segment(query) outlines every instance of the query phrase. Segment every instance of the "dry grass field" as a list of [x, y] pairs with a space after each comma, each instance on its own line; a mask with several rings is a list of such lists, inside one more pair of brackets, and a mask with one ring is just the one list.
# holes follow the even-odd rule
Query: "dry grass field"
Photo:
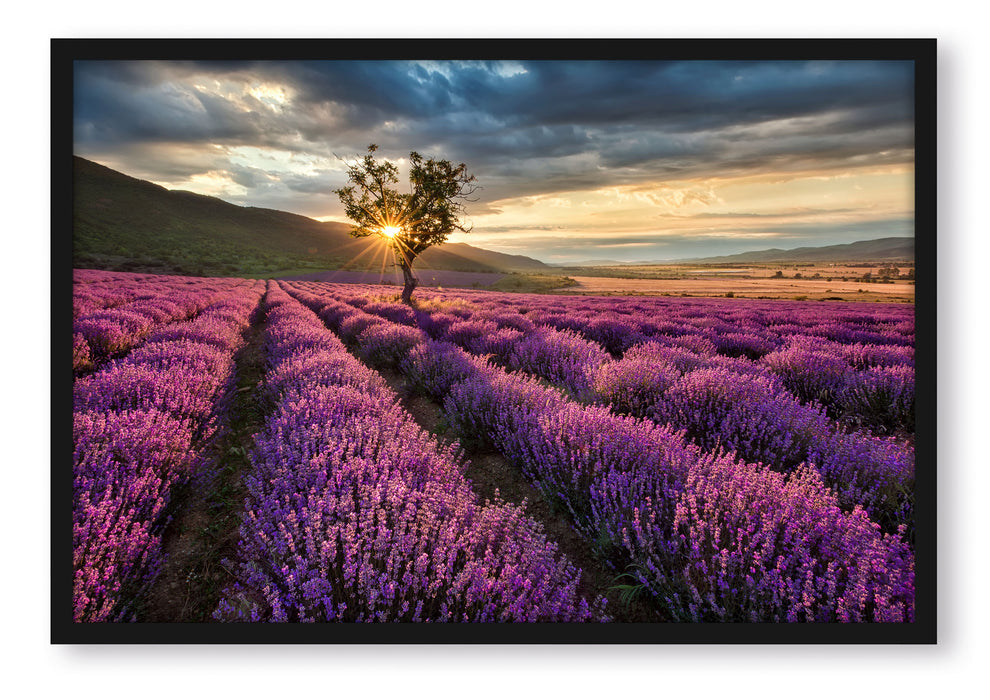
[[[719, 270], [694, 270], [687, 266], [670, 266], [662, 272], [651, 266], [656, 278], [628, 278], [569, 275], [578, 284], [561, 291], [582, 294], [628, 293], [652, 295], [727, 296], [751, 298], [805, 298], [811, 300], [831, 300], [914, 303], [915, 289], [913, 282], [903, 280], [887, 283], [864, 281], [860, 278], [869, 268], [856, 268], [819, 266], [799, 268], [801, 277], [795, 278], [795, 270], [784, 267]], [[783, 272], [783, 277], [774, 277], [778, 269]]]
[[[883, 265], [876, 263], [796, 263], [777, 262], [771, 263], [709, 264], [694, 264], [690, 263], [672, 264], [631, 265], [582, 269], [603, 271], [606, 276], [621, 276], [658, 278], [702, 276], [707, 277], [773, 277], [779, 270], [785, 278], [791, 278], [798, 273], [805, 277], [812, 277], [816, 274], [824, 278], [860, 278], [867, 272], [876, 277]], [[913, 263], [893, 264], [900, 272], [905, 274], [914, 267]]]

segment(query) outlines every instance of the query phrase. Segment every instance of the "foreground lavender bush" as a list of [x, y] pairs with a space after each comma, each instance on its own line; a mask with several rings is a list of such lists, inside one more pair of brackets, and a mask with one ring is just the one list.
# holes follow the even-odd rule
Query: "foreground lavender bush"
[[598, 552], [620, 570], [624, 568], [676, 619], [699, 621], [904, 621], [913, 620], [913, 557], [901, 534], [884, 535], [859, 506], [845, 513], [815, 471], [802, 465], [789, 476], [685, 445], [680, 436], [648, 422], [614, 416], [604, 407], [580, 407], [528, 379], [489, 368], [453, 386], [445, 402], [445, 417], [460, 434], [481, 434], [527, 474], [550, 500], [561, 503]]
[[418, 346], [426, 340], [426, 335], [417, 329], [393, 323], [369, 326], [360, 334], [357, 341], [361, 349], [361, 356], [375, 364], [390, 368], [396, 368], [414, 346]]
[[913, 501], [914, 453], [910, 446], [863, 433], [846, 434], [814, 405], [804, 405], [763, 376], [745, 376], [715, 368], [705, 368], [688, 373], [670, 387], [648, 413], [654, 420], [687, 430], [687, 435], [706, 450], [723, 449], [734, 452], [745, 461], [762, 463], [785, 473], [805, 462], [814, 463], [847, 510], [861, 505], [890, 532], [901, 523], [913, 529]]
[[94, 368], [94, 360], [88, 343], [83, 334], [76, 332], [73, 335], [73, 370], [77, 373], [88, 371]]
[[122, 309], [116, 308], [96, 312], [76, 321], [73, 330], [86, 339], [91, 349], [102, 358], [125, 351], [145, 337], [154, 325], [152, 320], [144, 315]]
[[[198, 437], [207, 437], [215, 430], [218, 411], [215, 400], [218, 393], [232, 381], [233, 373], [230, 354], [214, 349], [208, 362], [202, 362], [194, 356], [188, 364], [180, 361], [168, 362], [164, 356], [162, 364], [136, 364], [121, 360], [101, 372], [76, 382], [74, 407], [76, 411], [114, 412], [158, 408], [180, 419], [194, 420]], [[152, 347], [171, 345], [155, 343]], [[212, 368], [213, 374], [203, 369]], [[203, 348], [198, 343], [192, 347]]]
[[913, 366], [903, 365], [873, 367], [855, 374], [842, 390], [841, 399], [844, 408], [859, 419], [866, 427], [885, 432], [894, 432], [900, 430], [914, 433], [915, 397], [915, 375]]
[[596, 344], [583, 338], [573, 331], [562, 331], [543, 327], [525, 338], [515, 346], [508, 366], [512, 369], [517, 369], [533, 374], [566, 388], [576, 396], [583, 397], [588, 394], [590, 386], [589, 375], [599, 366], [612, 360], [609, 354]]
[[878, 345], [855, 343], [844, 345], [838, 344], [838, 351], [842, 353], [845, 358], [857, 368], [864, 369], [877, 366], [894, 366], [901, 365], [914, 366], [914, 346], [892, 345]]
[[548, 410], [554, 411], [563, 407], [567, 401], [561, 392], [544, 386], [534, 379], [519, 373], [509, 374], [489, 364], [482, 364], [463, 381], [453, 385], [444, 402], [444, 416], [451, 429], [464, 440], [481, 449], [501, 449], [500, 433], [515, 429], [517, 420], [527, 420], [532, 411]]
[[160, 549], [161, 520], [168, 502], [166, 494], [192, 471], [191, 426], [188, 420], [180, 421], [154, 408], [116, 413], [77, 413], [74, 417], [73, 552], [74, 580], [73, 619], [77, 622], [127, 621], [132, 616], [126, 602], [140, 595], [156, 577], [162, 561]]
[[894, 438], [884, 438], [861, 434], [838, 431], [828, 436], [824, 441], [812, 447], [807, 457], [835, 493], [841, 505], [847, 508], [857, 504], [863, 507], [885, 532], [895, 532], [903, 524], [906, 528], [906, 537], [913, 542], [914, 530], [914, 452], [911, 447]]
[[763, 377], [749, 377], [717, 368], [702, 368], [686, 374], [671, 386], [648, 414], [659, 422], [686, 429], [689, 437], [708, 451], [721, 447], [736, 452], [746, 461], [768, 463], [787, 471], [805, 460], [812, 443], [820, 440], [829, 433], [830, 424], [825, 416], [813, 407], [804, 406]]
[[583, 326], [581, 330], [585, 336], [605, 348], [609, 353], [618, 356], [631, 347], [641, 342], [645, 339], [636, 324], [632, 322], [610, 318], [603, 318], [597, 317]]
[[815, 469], [802, 468], [787, 476], [755, 466], [720, 460], [691, 468], [684, 491], [678, 500], [672, 529], [666, 510], [647, 503], [629, 530], [628, 543], [639, 565], [635, 576], [680, 619], [692, 621], [788, 622], [912, 622], [914, 618], [914, 563], [911, 551], [898, 535], [883, 535], [862, 509], [844, 512], [824, 487]]
[[847, 381], [847, 377], [852, 373], [852, 368], [844, 358], [825, 352], [802, 347], [791, 346], [768, 354], [762, 358], [762, 362], [781, 378], [788, 390], [804, 403], [817, 403], [823, 406], [834, 409]]
[[[437, 451], [409, 421], [400, 427], [379, 415], [334, 414], [338, 401], [368, 402], [339, 388], [274, 418], [259, 440], [253, 462], [257, 471], [247, 480], [249, 504], [239, 548], [246, 563], [240, 570], [241, 588], [230, 593], [216, 615], [221, 619], [284, 621], [579, 621], [591, 618], [588, 606], [576, 596], [577, 571], [560, 561], [554, 548], [518, 508], [502, 504], [476, 505], [452, 452]], [[241, 591], [264, 591], [264, 602], [245, 609]], [[313, 423], [320, 424], [320, 435], [312, 435]], [[374, 412], [367, 404], [359, 410]]]
[[476, 373], [478, 364], [476, 359], [452, 343], [441, 341], [428, 341], [411, 349], [401, 365], [402, 372], [415, 386], [433, 399], [439, 401], [445, 397], [453, 385]]
[[630, 560], [624, 550], [623, 534], [642, 503], [648, 500], [672, 503], [682, 488], [689, 467], [705, 457], [696, 447], [685, 445], [682, 436], [649, 422], [615, 415], [604, 407], [585, 407], [573, 404], [542, 403], [507, 410], [512, 420], [497, 420], [494, 428], [499, 448], [507, 458], [514, 462], [551, 501], [562, 504], [570, 514], [577, 529], [587, 537], [601, 556], [620, 569]]
[[623, 359], [630, 361], [639, 360], [647, 362], [669, 365], [682, 374], [693, 370], [705, 365], [707, 358], [714, 354], [714, 349], [701, 355], [688, 348], [677, 345], [668, 345], [652, 340], [633, 347], [624, 354]]
[[731, 357], [747, 357], [751, 359], [758, 359], [775, 350], [777, 345], [774, 341], [763, 334], [753, 333], [725, 332], [715, 334], [712, 339], [719, 353]]
[[641, 417], [649, 414], [652, 407], [661, 399], [668, 388], [681, 377], [675, 366], [651, 358], [631, 356], [615, 362], [605, 363], [598, 367], [591, 377], [591, 390], [596, 401], [612, 406], [615, 411]]

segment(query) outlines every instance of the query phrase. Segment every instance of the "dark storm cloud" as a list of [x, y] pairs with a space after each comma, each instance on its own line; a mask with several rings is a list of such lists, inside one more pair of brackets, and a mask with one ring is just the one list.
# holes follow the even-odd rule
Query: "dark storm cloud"
[[355, 117], [388, 120], [399, 118], [428, 118], [449, 111], [457, 91], [442, 74], [427, 71], [421, 67], [403, 62], [326, 61], [283, 64], [275, 64], [274, 69], [282, 79], [292, 82], [299, 91], [301, 101], [310, 104], [319, 104], [328, 100], [350, 106]]
[[146, 65], [129, 63], [113, 66], [97, 63], [91, 71], [89, 63], [77, 64], [74, 100], [75, 143], [111, 145], [160, 142], [171, 143], [239, 143], [249, 141], [266, 132], [268, 126], [257, 113], [239, 110], [232, 102], [183, 81], [183, 70], [167, 70], [152, 61]]
[[[391, 158], [413, 150], [466, 163], [483, 184], [478, 212], [491, 211], [490, 203], [517, 196], [679, 179], [735, 175], [772, 169], [780, 172], [842, 168], [855, 164], [901, 164], [913, 161], [913, 68], [908, 62], [583, 62], [457, 63], [349, 61], [297, 62], [78, 62], [75, 85], [75, 137], [79, 153], [138, 152], [142, 144], [181, 144], [188, 148], [258, 146], [327, 157], [360, 153], [373, 141]], [[283, 176], [283, 189], [302, 194], [328, 190], [343, 183]], [[283, 105], [270, 105], [247, 89], [265, 85], [282, 85], [292, 98]], [[227, 166], [231, 179], [250, 189], [270, 181]], [[144, 172], [153, 167], [171, 175], [175, 165], [144, 162]]]

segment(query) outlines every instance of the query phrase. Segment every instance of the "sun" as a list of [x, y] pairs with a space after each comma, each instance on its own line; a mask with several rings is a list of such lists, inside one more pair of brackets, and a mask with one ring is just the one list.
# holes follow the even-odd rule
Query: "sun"
[[387, 238], [392, 239], [401, 232], [401, 228], [394, 226], [385, 226], [381, 229], [381, 233]]

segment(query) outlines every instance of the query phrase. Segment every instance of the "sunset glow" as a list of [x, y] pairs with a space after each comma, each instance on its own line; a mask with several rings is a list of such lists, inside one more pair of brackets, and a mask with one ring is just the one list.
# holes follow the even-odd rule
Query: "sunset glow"
[[[471, 234], [454, 234], [449, 240], [554, 263], [592, 258], [637, 262], [914, 236], [914, 73], [911, 61], [484, 61], [363, 61], [214, 63], [80, 61], [75, 67], [75, 153], [161, 186], [216, 196], [235, 204], [286, 211], [326, 221], [348, 222], [333, 191], [345, 183], [347, 163], [373, 142], [406, 180], [410, 150], [467, 164], [482, 188], [466, 212], [473, 226]], [[383, 220], [381, 236], [394, 239], [396, 227], [394, 217]]]

